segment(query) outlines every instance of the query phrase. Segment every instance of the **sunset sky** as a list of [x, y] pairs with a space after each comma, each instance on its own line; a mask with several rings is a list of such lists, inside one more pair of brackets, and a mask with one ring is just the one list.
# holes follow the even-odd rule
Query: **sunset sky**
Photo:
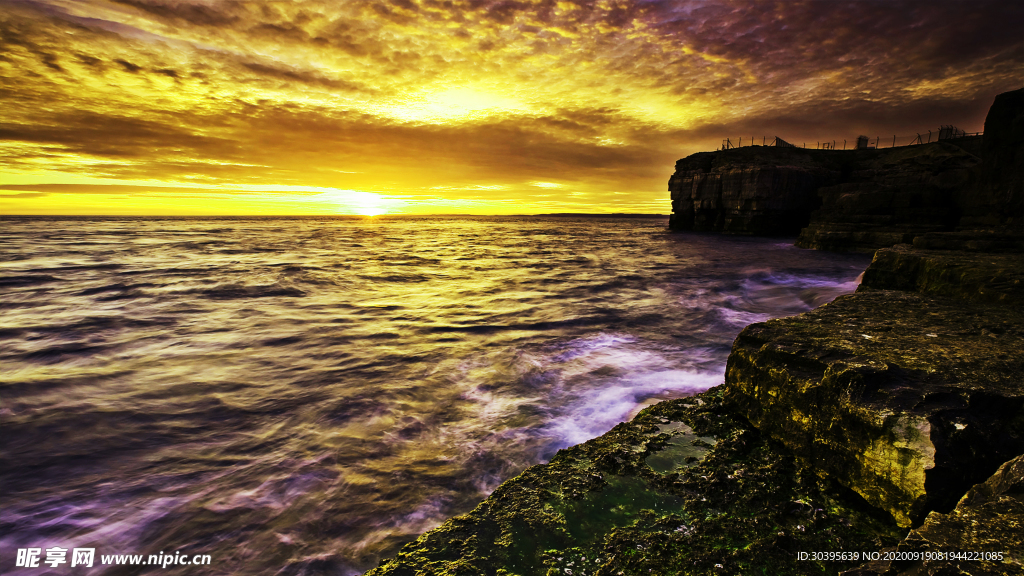
[[472, 0], [320, 1], [216, 0], [0, 1], [0, 214], [369, 214], [607, 212], [669, 213], [667, 182], [677, 158], [718, 147], [724, 138], [781, 137], [797, 144], [880, 136], [884, 145], [949, 123], [978, 132], [994, 95], [1024, 84], [1024, 4], [1018, 0], [752, 1], [558, 1]]

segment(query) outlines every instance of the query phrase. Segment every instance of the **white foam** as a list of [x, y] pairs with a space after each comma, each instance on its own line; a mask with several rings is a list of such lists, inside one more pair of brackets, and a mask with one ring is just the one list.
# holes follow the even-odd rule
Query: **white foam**
[[550, 421], [545, 431], [560, 448], [583, 442], [602, 434], [618, 423], [625, 420], [647, 399], [658, 396], [679, 397], [701, 392], [722, 382], [725, 367], [720, 373], [700, 372], [684, 370], [664, 370], [652, 372], [641, 372], [607, 385], [582, 393], [560, 411], [560, 415]]

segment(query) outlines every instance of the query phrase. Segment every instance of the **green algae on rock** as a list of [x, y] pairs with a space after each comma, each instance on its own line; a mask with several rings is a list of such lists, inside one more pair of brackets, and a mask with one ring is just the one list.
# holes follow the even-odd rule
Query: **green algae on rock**
[[394, 559], [386, 561], [367, 575], [503, 575], [748, 574], [830, 574], [853, 565], [799, 561], [796, 552], [849, 549], [875, 550], [894, 545], [904, 534], [891, 519], [871, 508], [858, 496], [802, 467], [741, 419], [729, 414], [722, 402], [722, 386], [695, 397], [665, 402], [644, 410], [632, 422], [620, 424], [601, 437], [559, 452], [548, 464], [535, 466], [504, 483], [471, 513], [452, 519], [403, 548]]
[[920, 521], [931, 510], [948, 511], [970, 486], [985, 479], [1002, 463], [1024, 452], [1024, 385], [1019, 376], [1024, 370], [1024, 310], [897, 291], [869, 291], [846, 296], [802, 315], [750, 325], [738, 336], [727, 365], [725, 398], [728, 404], [747, 416], [760, 431], [780, 441], [804, 461], [858, 493], [908, 527]]

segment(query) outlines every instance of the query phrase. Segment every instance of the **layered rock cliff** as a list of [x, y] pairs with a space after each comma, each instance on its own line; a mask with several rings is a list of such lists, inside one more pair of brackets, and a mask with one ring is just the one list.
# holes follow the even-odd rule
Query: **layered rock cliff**
[[969, 229], [1024, 232], [1024, 89], [998, 95], [987, 117], [985, 136], [967, 137], [914, 146], [868, 150], [812, 150], [756, 146], [695, 154], [679, 161], [669, 182], [673, 211], [669, 226], [674, 229], [757, 235], [799, 235], [797, 246], [836, 251], [870, 251], [900, 243], [909, 243], [926, 233]]
[[966, 229], [996, 229], [1005, 232], [1024, 232], [1024, 89], [1015, 91], [1004, 93], [997, 96], [986, 118], [985, 131], [981, 154], [982, 161], [979, 167], [975, 185], [962, 190], [956, 200], [962, 215], [959, 225]]
[[808, 226], [801, 231], [797, 243], [799, 247], [840, 251], [871, 251], [880, 247], [913, 241], [915, 237], [931, 232], [954, 229], [960, 218], [961, 209], [955, 201], [959, 192], [972, 186], [975, 169], [981, 160], [950, 140], [928, 144], [881, 150], [876, 156], [855, 164], [842, 183], [817, 189], [822, 204], [811, 216]]
[[880, 150], [812, 150], [755, 146], [694, 155], [678, 161], [669, 183], [673, 208], [670, 225], [673, 229], [759, 235], [800, 235], [798, 246], [834, 250], [870, 250], [912, 240], [915, 236], [934, 231], [952, 230], [961, 218], [956, 202], [958, 191], [972, 185], [973, 170], [982, 161], [950, 140], [922, 145]]
[[[834, 154], [821, 154], [801, 149], [754, 146], [719, 152], [699, 153], [678, 161], [669, 183], [673, 209], [669, 227], [679, 230], [714, 231], [738, 234], [769, 235], [795, 234], [808, 223], [811, 211], [819, 204], [817, 189], [840, 181], [844, 167], [840, 161], [848, 158]], [[859, 157], [863, 152], [850, 152]]]

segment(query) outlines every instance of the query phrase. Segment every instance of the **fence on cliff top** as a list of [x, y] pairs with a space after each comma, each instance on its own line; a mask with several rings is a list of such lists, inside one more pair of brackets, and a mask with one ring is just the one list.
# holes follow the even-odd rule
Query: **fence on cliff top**
[[[847, 140], [817, 141], [814, 145], [814, 149], [836, 150], [840, 149], [844, 150], [888, 148], [926, 144], [934, 141], [947, 140], [983, 135], [983, 132], [968, 133], [951, 125], [944, 125], [938, 130], [929, 130], [925, 133], [917, 133], [913, 135], [893, 135], [890, 143], [888, 137], [883, 141], [879, 135], [872, 139], [863, 135], [852, 141]], [[781, 147], [808, 148], [806, 141], [800, 146], [786, 141], [775, 135], [770, 141], [763, 135], [761, 143], [756, 143], [756, 137], [750, 137], [744, 145], [744, 137], [740, 137], [735, 143], [729, 138], [724, 139], [719, 150], [733, 149], [746, 146], [768, 146]]]

